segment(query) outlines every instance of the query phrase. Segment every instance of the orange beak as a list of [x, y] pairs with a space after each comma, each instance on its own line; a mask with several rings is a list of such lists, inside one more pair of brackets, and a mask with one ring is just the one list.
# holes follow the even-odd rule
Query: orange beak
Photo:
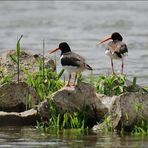
[[101, 44], [113, 38], [111, 37], [108, 38], [100, 42], [99, 44]]
[[60, 48], [57, 48], [48, 53], [51, 54], [57, 51], [58, 50], [60, 50]]

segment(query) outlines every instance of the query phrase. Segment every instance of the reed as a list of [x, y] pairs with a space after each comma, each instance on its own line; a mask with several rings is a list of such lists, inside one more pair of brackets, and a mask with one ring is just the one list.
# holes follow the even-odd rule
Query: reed
[[10, 55], [11, 60], [17, 64], [17, 73], [18, 79], [17, 77], [18, 84], [20, 80], [20, 59], [21, 51], [20, 42], [23, 36], [22, 34], [18, 40], [17, 39], [16, 48], [16, 55]]

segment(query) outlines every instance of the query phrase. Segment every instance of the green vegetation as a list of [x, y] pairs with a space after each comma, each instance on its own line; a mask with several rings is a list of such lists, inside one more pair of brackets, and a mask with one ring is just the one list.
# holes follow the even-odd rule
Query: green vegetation
[[[83, 111], [80, 113], [79, 111], [71, 113], [65, 112], [64, 114], [60, 114], [56, 109], [52, 101], [51, 96], [52, 93], [60, 89], [64, 86], [65, 80], [64, 78], [64, 82], [60, 81], [62, 76], [64, 72], [63, 68], [59, 73], [55, 70], [54, 72], [50, 67], [46, 68], [45, 67], [45, 61], [44, 55], [45, 43], [43, 40], [43, 58], [38, 58], [37, 63], [38, 61], [39, 68], [38, 72], [35, 72], [31, 73], [26, 69], [22, 67], [21, 66], [21, 70], [27, 75], [26, 82], [35, 89], [38, 94], [40, 99], [39, 102], [44, 100], [45, 99], [49, 98], [49, 102], [50, 106], [49, 108], [51, 115], [50, 120], [47, 122], [38, 122], [37, 124], [37, 128], [39, 129], [43, 129], [46, 131], [52, 129], [58, 129], [56, 130], [65, 129], [79, 129], [83, 131], [89, 126], [87, 123], [87, 119]], [[96, 88], [96, 92], [99, 93], [111, 96], [115, 95], [119, 95], [125, 92], [132, 92], [141, 91], [146, 92], [148, 91], [148, 87], [143, 88], [142, 90], [138, 88], [136, 82], [136, 78], [134, 77], [132, 82], [131, 83], [130, 88], [127, 84], [127, 77], [122, 75], [111, 75], [107, 76], [103, 75], [100, 76], [95, 80], [93, 73], [94, 72], [91, 72], [89, 81], [90, 85], [94, 86], [95, 84]], [[147, 135], [148, 133], [148, 121], [144, 119], [141, 116], [141, 120], [137, 122], [137, 123], [131, 130], [131, 134], [136, 135]], [[16, 53], [14, 56], [10, 56], [12, 61], [17, 64], [17, 73], [18, 77], [17, 81], [19, 82], [20, 76], [20, 58], [21, 50], [20, 43], [22, 36], [18, 39], [16, 47]], [[107, 131], [113, 131], [113, 127], [110, 116], [106, 116], [102, 125], [103, 128]], [[0, 84], [8, 83], [14, 75], [5, 76], [2, 69], [0, 69], [0, 74], [1, 78], [0, 80]], [[144, 105], [143, 103], [140, 107], [136, 100], [134, 106], [136, 114], [139, 114], [140, 110], [144, 110]], [[85, 77], [80, 74], [78, 76], [77, 83], [84, 82], [85, 82]], [[124, 133], [125, 130], [123, 126], [119, 132]], [[128, 120], [128, 113], [126, 113], [127, 122]], [[30, 102], [31, 98], [28, 98], [28, 102]]]
[[135, 99], [134, 104], [134, 108], [136, 113], [139, 118], [139, 119], [132, 129], [132, 135], [148, 135], [148, 119], [144, 119], [144, 116], [143, 118], [142, 114], [145, 108], [145, 105], [143, 103], [139, 104]]
[[[16, 47], [16, 51], [15, 49], [16, 53], [14, 55], [10, 55], [11, 60], [15, 63], [17, 64], [17, 81], [19, 84], [20, 78], [20, 59], [21, 51], [20, 42], [23, 36], [22, 34], [21, 37], [17, 40]], [[13, 76], [13, 73], [8, 73], [10, 74], [5, 75], [2, 68], [0, 66], [0, 84], [2, 84], [9, 83], [11, 80]]]
[[[144, 92], [148, 92], [146, 89], [147, 88], [141, 88], [137, 86], [136, 81], [136, 77], [134, 77], [132, 82], [128, 81], [126, 76], [122, 75], [108, 75], [110, 76], [101, 75], [103, 76], [99, 76], [96, 81], [96, 92], [99, 93], [104, 94], [109, 96], [118, 95], [119, 95], [125, 92], [136, 92], [140, 91]], [[130, 85], [128, 84], [129, 82], [130, 84]]]
[[0, 83], [1, 85], [7, 83], [9, 83], [11, 80], [13, 76], [13, 74], [12, 74], [5, 75], [3, 72], [3, 70], [0, 71], [1, 74], [0, 79]]
[[[40, 61], [39, 64], [40, 65], [39, 72], [37, 73], [30, 73], [25, 69], [23, 69], [24, 72], [27, 76], [27, 83], [34, 88], [35, 88], [35, 89], [38, 94], [40, 98], [40, 101], [43, 101], [46, 97], [47, 96], [63, 87], [64, 85], [64, 84], [60, 79], [64, 71], [65, 70], [61, 70], [61, 72], [59, 74], [55, 71], [53, 71], [49, 68], [43, 69], [42, 65], [42, 61]], [[44, 76], [43, 74], [44, 72]]]
[[69, 113], [67, 112], [63, 114], [58, 113], [58, 112], [55, 107], [53, 103], [52, 99], [49, 99], [50, 107], [51, 118], [50, 119], [48, 122], [43, 122], [37, 123], [37, 127], [38, 129], [43, 128], [47, 131], [48, 130], [52, 128], [59, 130], [64, 129], [81, 129], [83, 131], [86, 129], [85, 124], [84, 115], [81, 115], [83, 114], [79, 112]]
[[70, 113], [66, 112], [63, 114], [58, 113], [57, 109], [55, 107], [51, 98], [49, 99], [50, 103], [49, 101], [50, 105], [50, 110], [51, 116], [50, 121], [49, 121], [47, 126], [45, 127], [48, 128], [46, 127], [50, 128], [63, 129], [75, 128], [79, 129], [80, 128], [82, 130], [84, 130], [86, 125], [85, 124], [85, 115], [82, 113], [78, 111], [73, 113]]
[[10, 57], [12, 60], [13, 61], [17, 64], [17, 69], [18, 79], [18, 83], [19, 83], [20, 69], [20, 56], [21, 52], [20, 41], [23, 36], [22, 34], [21, 37], [17, 40], [16, 49], [16, 55], [11, 56], [10, 54]]
[[101, 93], [103, 94], [112, 96], [113, 95], [118, 95], [124, 92], [125, 90], [125, 85], [126, 77], [121, 75], [121, 76], [110, 75], [108, 76], [101, 76], [97, 79], [96, 84], [96, 89], [97, 93]]
[[133, 135], [139, 136], [148, 135], [148, 120], [144, 120], [144, 119], [140, 121], [135, 125], [134, 126], [131, 133]]

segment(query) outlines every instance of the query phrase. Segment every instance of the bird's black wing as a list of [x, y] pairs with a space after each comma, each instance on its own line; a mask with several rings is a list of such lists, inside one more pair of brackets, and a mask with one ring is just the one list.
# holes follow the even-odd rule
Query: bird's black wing
[[128, 50], [126, 44], [122, 42], [119, 42], [119, 44], [117, 43], [116, 51], [115, 52], [118, 56], [118, 57], [122, 58], [122, 56], [126, 53], [128, 53]]
[[127, 48], [126, 44], [122, 43], [124, 44], [121, 44], [120, 51], [121, 54], [127, 53], [128, 52], [128, 48]]
[[85, 61], [84, 58], [77, 54], [72, 52], [70, 52], [63, 54], [63, 57], [61, 59], [61, 63], [64, 67], [64, 65], [67, 66], [75, 66], [80, 67], [83, 63], [84, 65]]

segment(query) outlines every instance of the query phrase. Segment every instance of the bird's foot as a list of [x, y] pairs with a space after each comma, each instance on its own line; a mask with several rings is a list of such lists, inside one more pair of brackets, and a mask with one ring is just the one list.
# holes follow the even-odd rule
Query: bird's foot
[[123, 75], [124, 75], [123, 71], [122, 69], [120, 74]]
[[126, 74], [124, 73], [119, 74], [122, 76], [126, 76]]
[[74, 86], [72, 87], [76, 86], [74, 83], [70, 86]]
[[68, 84], [66, 84], [65, 87], [70, 87], [70, 85]]
[[76, 85], [73, 83], [69, 83], [65, 86], [68, 87], [72, 87]]
[[116, 73], [114, 72], [112, 72], [112, 75], [116, 75]]

